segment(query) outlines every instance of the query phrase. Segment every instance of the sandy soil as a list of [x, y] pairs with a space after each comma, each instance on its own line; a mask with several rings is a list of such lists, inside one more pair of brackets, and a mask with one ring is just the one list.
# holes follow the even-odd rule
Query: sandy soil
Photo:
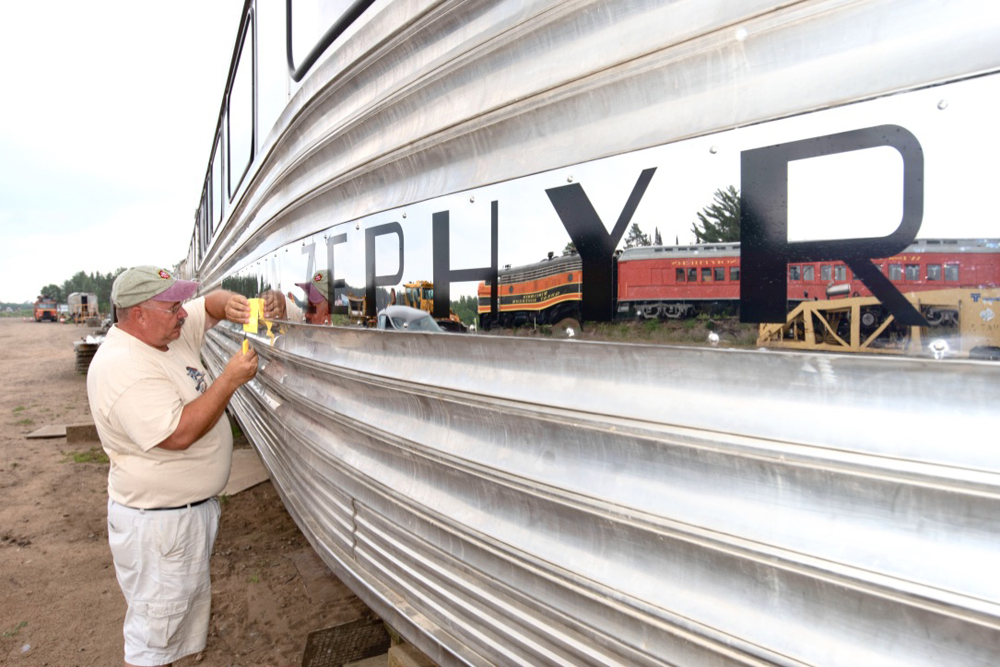
[[[76, 373], [73, 343], [92, 330], [71, 324], [23, 322], [19, 319], [0, 318], [0, 363], [5, 379], [0, 401], [0, 665], [121, 665], [122, 649], [121, 626], [126, 607], [115, 578], [106, 534], [106, 463], [87, 461], [89, 453], [100, 454], [98, 441], [69, 445], [66, 438], [26, 439], [40, 427], [90, 422], [84, 375]], [[212, 561], [213, 609], [208, 647], [202, 656], [182, 659], [176, 666], [300, 665], [309, 632], [371, 615], [365, 606], [325, 568], [291, 519], [270, 482], [265, 482], [224, 501], [220, 531]]]

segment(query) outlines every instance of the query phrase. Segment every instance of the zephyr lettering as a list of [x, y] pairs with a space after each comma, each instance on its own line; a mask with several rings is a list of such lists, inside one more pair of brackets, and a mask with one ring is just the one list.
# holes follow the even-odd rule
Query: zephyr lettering
[[[921, 314], [871, 261], [901, 252], [916, 238], [923, 216], [923, 176], [924, 166], [922, 148], [914, 135], [898, 125], [883, 125], [741, 152], [741, 258], [743, 277], [740, 290], [740, 315], [743, 322], [784, 322], [787, 314], [787, 264], [796, 262], [843, 260], [901, 324], [908, 326], [929, 326]], [[903, 157], [903, 214], [899, 225], [890, 235], [880, 238], [824, 240], [792, 243], [788, 241], [788, 163], [795, 160], [826, 156], [884, 146], [894, 148]]]

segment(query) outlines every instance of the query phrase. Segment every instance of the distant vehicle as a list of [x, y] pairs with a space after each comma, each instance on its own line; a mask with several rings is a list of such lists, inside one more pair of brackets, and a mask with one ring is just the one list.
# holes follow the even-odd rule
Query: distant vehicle
[[[417, 281], [404, 284], [402, 293], [404, 301], [404, 305], [422, 310], [429, 313], [433, 313], [434, 296], [433, 289], [433, 283], [428, 281]], [[444, 330], [456, 332], [465, 332], [468, 328], [454, 311], [449, 311], [449, 317], [435, 320]]]
[[34, 305], [34, 318], [36, 322], [46, 321], [50, 321], [54, 322], [58, 321], [58, 305], [56, 300], [46, 295], [43, 295], [38, 297]]
[[444, 331], [435, 320], [427, 312], [414, 308], [396, 305], [390, 306], [379, 312], [377, 320], [377, 328], [383, 330], [438, 332]]

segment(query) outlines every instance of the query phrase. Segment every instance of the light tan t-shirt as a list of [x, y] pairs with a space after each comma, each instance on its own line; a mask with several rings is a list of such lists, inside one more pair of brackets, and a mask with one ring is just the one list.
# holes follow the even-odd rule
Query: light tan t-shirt
[[232, 431], [225, 413], [208, 433], [185, 450], [172, 451], [156, 447], [177, 429], [184, 406], [201, 396], [211, 381], [201, 363], [200, 350], [204, 341], [206, 316], [204, 298], [199, 298], [183, 305], [188, 314], [179, 339], [170, 343], [168, 351], [160, 351], [114, 326], [98, 349], [89, 368], [87, 382], [91, 411], [104, 449], [110, 458], [109, 497], [116, 502], [134, 508], [174, 507], [218, 495], [224, 488], [230, 475], [232, 456]]

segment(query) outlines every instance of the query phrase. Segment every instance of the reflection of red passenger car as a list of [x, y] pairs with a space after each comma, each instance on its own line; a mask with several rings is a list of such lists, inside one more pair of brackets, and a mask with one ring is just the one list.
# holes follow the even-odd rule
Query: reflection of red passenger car
[[[623, 250], [617, 260], [617, 313], [619, 317], [672, 318], [690, 316], [700, 312], [737, 313], [741, 278], [739, 243], [680, 246], [649, 246]], [[900, 254], [873, 262], [902, 293], [960, 287], [1000, 287], [1000, 240], [931, 240], [917, 240]], [[500, 272], [500, 324], [506, 327], [526, 322], [552, 323], [564, 317], [579, 317], [580, 287], [580, 260], [574, 254]], [[870, 292], [843, 262], [811, 262], [788, 264], [788, 299], [792, 304], [805, 300], [823, 300], [849, 296], [872, 296]], [[481, 283], [479, 290], [479, 311], [481, 318], [489, 312], [489, 288]]]
[[689, 316], [700, 310], [735, 307], [739, 298], [740, 272], [740, 243], [721, 243], [686, 246], [650, 246], [625, 249], [618, 258], [617, 312], [621, 317], [674, 318]]
[[[703, 311], [736, 312], [739, 298], [740, 264], [739, 243], [664, 247], [642, 247], [625, 250], [618, 259], [617, 313], [623, 316], [654, 317], [680, 317]], [[900, 254], [873, 262], [902, 293], [958, 287], [983, 287], [1000, 285], [1000, 241], [994, 240], [917, 240]], [[848, 296], [872, 296], [870, 291], [843, 262], [810, 262], [788, 264], [788, 300], [793, 303], [805, 300], [822, 300]]]

